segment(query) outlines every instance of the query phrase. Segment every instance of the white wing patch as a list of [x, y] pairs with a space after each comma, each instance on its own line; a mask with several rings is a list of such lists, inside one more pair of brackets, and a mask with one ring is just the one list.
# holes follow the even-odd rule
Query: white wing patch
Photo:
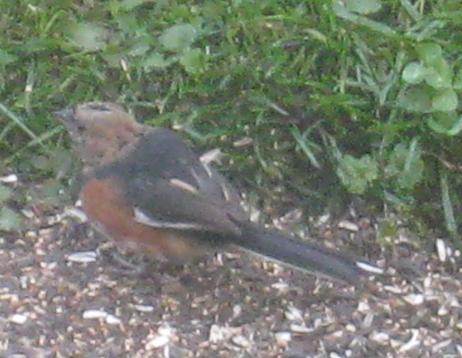
[[135, 221], [141, 224], [156, 228], [171, 228], [183, 230], [193, 229], [196, 230], [204, 229], [202, 226], [196, 223], [180, 222], [171, 222], [163, 220], [157, 220], [151, 217], [146, 215], [143, 211], [135, 207], [134, 212]]
[[374, 265], [372, 265], [368, 263], [360, 261], [356, 261], [356, 266], [365, 271], [377, 274], [384, 274], [384, 270]]
[[210, 178], [212, 178], [212, 172], [208, 164], [204, 163], [201, 163], [204, 169], [209, 177]]
[[226, 201], [230, 201], [230, 194], [227, 187], [225, 183], [221, 183], [221, 187], [224, 198]]
[[181, 190], [190, 192], [194, 194], [199, 194], [198, 190], [192, 185], [186, 182], [176, 178], [173, 178], [169, 180], [169, 184]]

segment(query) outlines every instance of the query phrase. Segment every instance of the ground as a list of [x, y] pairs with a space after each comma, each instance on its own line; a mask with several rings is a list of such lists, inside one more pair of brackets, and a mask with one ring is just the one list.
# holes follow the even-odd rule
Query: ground
[[[76, 220], [75, 210], [42, 217], [32, 210], [23, 212], [29, 217], [29, 230], [2, 236], [0, 243], [0, 357], [295, 357], [454, 357], [462, 355], [462, 295], [460, 253], [442, 240], [438, 241], [438, 253], [428, 257], [409, 237], [398, 237], [394, 255], [384, 255], [382, 249], [368, 256], [386, 268], [386, 275], [368, 278], [365, 289], [358, 290], [347, 285], [293, 271], [237, 252], [223, 253], [195, 265], [177, 269], [161, 267], [153, 263], [144, 274], [130, 272], [112, 257], [115, 249], [105, 239], [98, 236], [85, 224]], [[328, 242], [338, 244], [344, 239], [368, 241], [374, 236], [373, 225], [365, 225], [364, 219], [350, 218], [334, 224], [324, 224], [324, 235]]]

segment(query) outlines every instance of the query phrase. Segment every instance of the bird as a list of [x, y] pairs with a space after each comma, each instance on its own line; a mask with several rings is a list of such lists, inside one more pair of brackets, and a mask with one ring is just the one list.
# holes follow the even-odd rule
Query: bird
[[117, 247], [126, 252], [140, 253], [161, 261], [179, 264], [192, 262], [214, 252], [234, 247], [302, 271], [328, 277], [358, 286], [365, 273], [379, 273], [380, 269], [369, 262], [324, 246], [320, 244], [293, 237], [287, 233], [252, 222], [241, 204], [241, 196], [225, 177], [216, 170], [210, 162], [203, 161], [194, 149], [190, 146], [173, 130], [141, 124], [119, 104], [108, 102], [85, 102], [54, 112], [68, 132], [75, 151], [82, 162], [82, 183], [79, 195], [83, 210], [94, 228], [114, 241]]

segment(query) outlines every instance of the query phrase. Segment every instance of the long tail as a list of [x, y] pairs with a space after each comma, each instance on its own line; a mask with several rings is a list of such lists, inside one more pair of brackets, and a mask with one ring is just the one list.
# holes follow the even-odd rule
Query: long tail
[[252, 223], [241, 224], [244, 234], [234, 243], [244, 249], [277, 261], [283, 264], [289, 265], [301, 270], [306, 271], [323, 274], [349, 283], [356, 286], [359, 285], [361, 273], [382, 273], [381, 269], [363, 260], [356, 260], [339, 252], [311, 243], [307, 243], [290, 237], [282, 232], [266, 229]]

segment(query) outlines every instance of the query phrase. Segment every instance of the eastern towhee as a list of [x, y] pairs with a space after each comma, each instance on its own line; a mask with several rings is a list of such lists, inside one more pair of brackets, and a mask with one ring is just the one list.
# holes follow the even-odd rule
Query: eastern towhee
[[152, 127], [140, 124], [117, 104], [92, 102], [78, 105], [74, 108], [56, 112], [68, 131], [83, 163], [83, 184], [80, 194], [83, 209], [96, 228], [115, 241], [118, 246], [132, 251], [145, 253], [156, 258], [181, 263], [204, 255], [212, 250], [231, 245], [302, 270], [324, 274], [357, 285], [363, 271], [377, 272], [375, 266], [313, 243], [307, 243], [278, 231], [267, 229], [250, 221], [247, 214], [240, 205], [240, 197], [226, 179], [207, 163], [202, 162], [199, 157], [179, 136], [169, 129]]

